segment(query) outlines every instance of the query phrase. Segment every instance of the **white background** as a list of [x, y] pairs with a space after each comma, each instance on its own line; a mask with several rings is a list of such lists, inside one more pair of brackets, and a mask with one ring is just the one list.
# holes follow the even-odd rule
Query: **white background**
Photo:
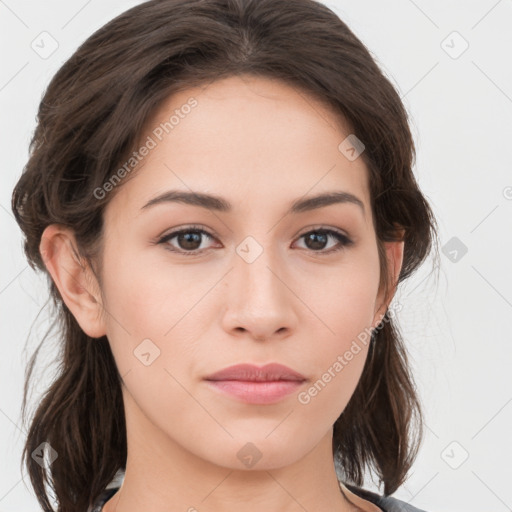
[[[430, 512], [511, 511], [512, 497], [510, 461], [512, 457], [512, 383], [510, 368], [512, 361], [512, 240], [512, 4], [511, 0], [451, 1], [432, 0], [354, 1], [327, 2], [366, 45], [398, 89], [411, 116], [418, 155], [415, 173], [441, 224], [441, 247], [454, 236], [467, 247], [467, 252], [455, 262], [442, 252], [437, 280], [429, 261], [396, 295], [403, 307], [399, 321], [410, 353], [426, 417], [426, 437], [408, 482], [394, 495]], [[82, 41], [110, 19], [138, 2], [113, 0], [54, 0], [48, 1], [0, 0], [1, 67], [0, 72], [1, 141], [0, 204], [1, 245], [0, 258], [0, 318], [2, 356], [0, 362], [0, 512], [40, 510], [30, 488], [19, 467], [24, 434], [19, 415], [24, 373], [28, 358], [48, 327], [48, 308], [35, 318], [47, 299], [46, 280], [29, 268], [21, 250], [21, 234], [10, 209], [11, 192], [25, 164], [39, 100], [51, 77]], [[50, 344], [38, 368], [38, 393], [52, 380], [51, 364], [56, 358], [56, 348]], [[58, 49], [45, 60], [30, 47], [45, 30], [58, 42]], [[466, 40], [470, 47], [455, 59]]]

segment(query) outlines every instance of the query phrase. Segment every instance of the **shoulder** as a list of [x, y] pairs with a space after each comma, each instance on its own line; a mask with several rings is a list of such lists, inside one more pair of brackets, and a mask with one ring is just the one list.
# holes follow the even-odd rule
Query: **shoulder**
[[118, 491], [119, 487], [111, 487], [106, 489], [96, 497], [92, 505], [88, 508], [87, 512], [101, 512], [103, 507], [108, 500]]
[[427, 512], [422, 509], [420, 509], [406, 502], [391, 496], [383, 496], [371, 491], [354, 486], [350, 484], [344, 483], [345, 487], [358, 496], [376, 505], [385, 512]]
[[87, 510], [87, 512], [101, 512], [103, 507], [108, 500], [120, 489], [124, 480], [124, 469], [120, 468], [115, 474], [112, 480], [107, 484], [105, 488], [94, 500], [91, 506]]

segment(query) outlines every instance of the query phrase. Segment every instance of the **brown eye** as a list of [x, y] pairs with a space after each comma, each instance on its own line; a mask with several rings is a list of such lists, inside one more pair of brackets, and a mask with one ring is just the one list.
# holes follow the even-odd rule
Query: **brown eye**
[[202, 235], [198, 232], [184, 232], [176, 235], [178, 245], [183, 249], [188, 250], [194, 250], [199, 248], [201, 244], [201, 239]]
[[[306, 248], [316, 252], [330, 253], [341, 249], [354, 243], [345, 235], [334, 230], [324, 229], [317, 229], [304, 234], [299, 238], [304, 238]], [[337, 240], [338, 244], [330, 247], [326, 250], [326, 247], [330, 238]]]
[[[205, 239], [213, 239], [212, 235], [204, 230], [195, 228], [187, 228], [172, 232], [166, 235], [159, 240], [158, 243], [166, 244], [166, 248], [169, 250], [187, 255], [199, 254], [208, 248], [201, 247], [201, 246]], [[173, 239], [177, 239], [174, 243], [170, 243]]]

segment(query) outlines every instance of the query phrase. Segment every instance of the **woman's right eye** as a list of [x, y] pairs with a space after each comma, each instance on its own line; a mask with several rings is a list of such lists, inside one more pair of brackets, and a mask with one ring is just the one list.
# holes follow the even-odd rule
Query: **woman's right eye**
[[[168, 233], [159, 239], [157, 243], [161, 243], [166, 245], [166, 249], [188, 256], [189, 255], [195, 255], [204, 252], [208, 248], [201, 247], [203, 242], [202, 238], [206, 237], [211, 240], [215, 237], [201, 228], [188, 227]], [[179, 246], [177, 247], [170, 242], [174, 239], [176, 239], [175, 243]]]

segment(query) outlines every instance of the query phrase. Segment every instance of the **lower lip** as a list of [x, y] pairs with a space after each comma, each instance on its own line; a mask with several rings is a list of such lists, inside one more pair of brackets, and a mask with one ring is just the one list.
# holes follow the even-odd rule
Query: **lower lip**
[[217, 381], [207, 380], [208, 383], [221, 392], [234, 396], [244, 402], [254, 404], [268, 404], [275, 403], [294, 392], [302, 385], [304, 381], [268, 381], [264, 382], [244, 381], [231, 380]]

